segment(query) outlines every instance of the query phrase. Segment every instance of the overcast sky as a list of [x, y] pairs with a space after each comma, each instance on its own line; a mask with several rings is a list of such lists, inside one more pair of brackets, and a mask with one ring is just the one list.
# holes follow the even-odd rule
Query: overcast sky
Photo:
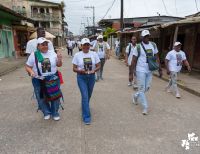
[[[69, 26], [69, 30], [73, 32], [75, 34], [80, 34], [81, 31], [83, 31], [84, 24], [80, 24], [84, 22], [86, 26], [90, 25], [91, 27], [92, 23], [92, 9], [85, 9], [84, 6], [94, 6], [95, 8], [95, 21], [96, 23], [103, 18], [104, 15], [106, 17], [103, 19], [114, 18], [119, 18], [120, 16], [120, 1], [122, 0], [64, 0], [64, 1], [66, 5], [65, 12], [66, 20]], [[197, 13], [200, 8], [200, 0], [129, 0], [124, 0], [124, 17], [137, 17], [150, 16], [154, 16], [158, 15], [157, 13], [162, 14], [160, 15], [176, 16], [183, 17], [190, 14]], [[105, 15], [107, 11], [111, 6], [114, 1], [114, 4], [106, 16]], [[50, 0], [48, 1], [57, 2], [61, 2], [61, 0]], [[195, 1], [198, 3], [196, 5]]]

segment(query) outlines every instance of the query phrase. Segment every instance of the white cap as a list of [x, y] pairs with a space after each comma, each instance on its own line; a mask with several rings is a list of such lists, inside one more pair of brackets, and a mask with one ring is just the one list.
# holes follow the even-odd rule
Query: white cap
[[141, 34], [142, 37], [149, 35], [150, 35], [150, 34], [149, 30], [143, 30]]
[[90, 40], [87, 38], [83, 38], [81, 41], [81, 43], [82, 45], [87, 43], [90, 44]]
[[103, 39], [103, 37], [104, 36], [100, 35], [96, 38], [99, 39]]
[[176, 42], [175, 41], [174, 46], [182, 45], [180, 42]]
[[37, 44], [41, 44], [45, 42], [49, 42], [48, 43], [50, 42], [46, 39], [47, 38], [41, 37], [37, 39]]

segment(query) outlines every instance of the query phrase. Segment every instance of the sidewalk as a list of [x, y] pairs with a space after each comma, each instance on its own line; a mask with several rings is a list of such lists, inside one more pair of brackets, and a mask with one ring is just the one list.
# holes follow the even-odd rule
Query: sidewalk
[[[178, 86], [182, 89], [187, 91], [195, 95], [200, 97], [200, 75], [199, 73], [195, 73], [193, 72], [191, 73], [180, 73], [178, 76]], [[169, 81], [169, 77], [166, 73], [166, 71], [167, 70], [163, 69], [163, 76], [164, 77], [160, 78], [168, 82]], [[159, 76], [157, 72], [156, 73], [155, 71], [154, 76], [159, 77]]]
[[26, 58], [27, 57], [25, 57], [17, 59], [13, 58], [8, 58], [0, 59], [0, 76], [4, 75], [12, 71], [16, 70], [16, 69], [21, 67], [25, 64]]

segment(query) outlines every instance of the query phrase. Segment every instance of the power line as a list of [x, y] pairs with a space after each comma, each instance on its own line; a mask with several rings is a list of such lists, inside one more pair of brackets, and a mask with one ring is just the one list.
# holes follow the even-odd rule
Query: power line
[[105, 17], [111, 9], [116, 1], [117, 0], [113, 0], [112, 4], [111, 5], [108, 9], [105, 14], [102, 18], [101, 20], [105, 18]]
[[199, 12], [197, 2], [196, 0], [195, 1], [197, 12]]
[[162, 0], [162, 2], [164, 6], [166, 13], [166, 14], [170, 15], [169, 14], [166, 7], [164, 0]]
[[175, 4], [176, 16], [177, 14], [177, 1], [175, 0]]

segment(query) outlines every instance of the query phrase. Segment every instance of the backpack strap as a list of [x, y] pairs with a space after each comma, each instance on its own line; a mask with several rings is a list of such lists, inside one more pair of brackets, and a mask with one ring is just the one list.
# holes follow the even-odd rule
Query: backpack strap
[[137, 58], [141, 57], [140, 56], [141, 51], [140, 44], [140, 43], [136, 45], [136, 47], [138, 54]]
[[37, 70], [39, 76], [41, 76], [41, 75], [38, 65], [38, 60], [36, 54], [34, 53], [35, 58], [35, 62]]
[[128, 57], [129, 57], [131, 50], [131, 44], [129, 44], [129, 48]]

